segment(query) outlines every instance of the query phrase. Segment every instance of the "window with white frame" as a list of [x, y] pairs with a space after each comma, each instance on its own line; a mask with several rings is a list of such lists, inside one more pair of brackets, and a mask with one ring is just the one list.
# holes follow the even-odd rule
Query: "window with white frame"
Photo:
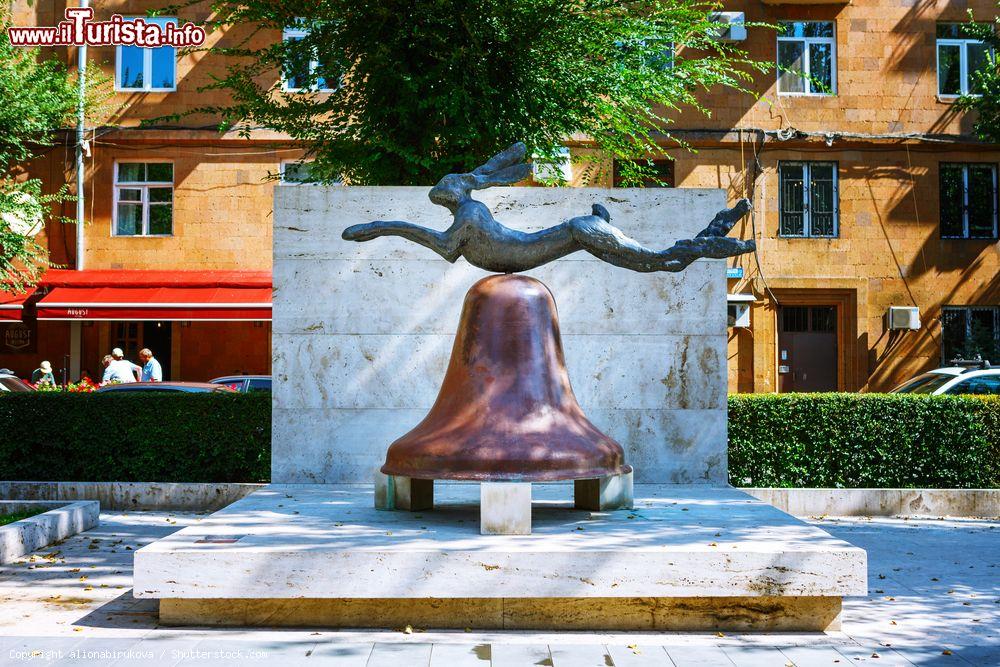
[[[282, 86], [283, 90], [290, 92], [312, 91], [317, 92], [331, 92], [340, 86], [340, 78], [335, 64], [323, 62], [313, 50], [309, 52], [296, 52], [293, 56], [289, 56], [284, 63]], [[310, 33], [309, 29], [298, 23], [283, 30], [283, 40], [287, 42], [301, 40], [307, 37]]]
[[991, 49], [972, 33], [968, 23], [938, 23], [936, 47], [937, 52], [938, 94], [943, 97], [955, 97], [968, 94], [975, 94], [974, 73], [988, 64]]
[[[673, 68], [675, 56], [675, 46], [673, 42], [663, 39], [651, 37], [626, 41], [622, 40], [616, 42], [623, 59], [623, 65], [629, 65], [639, 68], [646, 68], [652, 70], [664, 71]], [[640, 60], [635, 59], [637, 55], [641, 56]]]
[[[150, 48], [126, 45], [121, 45], [116, 47], [115, 89], [119, 91], [131, 91], [160, 92], [176, 90], [176, 49], [172, 46], [165, 46]], [[160, 17], [150, 18], [142, 17], [146, 23], [154, 23], [162, 26], [168, 23], [177, 24], [177, 18]]]
[[809, 237], [830, 238], [839, 236], [838, 209], [838, 171], [836, 162], [779, 162], [779, 206], [780, 212], [779, 235], [783, 237]]
[[173, 164], [168, 162], [118, 162], [115, 167], [113, 232], [115, 236], [168, 236], [172, 234]]
[[940, 234], [942, 238], [977, 239], [994, 239], [998, 237], [997, 218], [997, 168], [995, 164], [981, 163], [942, 163], [939, 170], [940, 188]]
[[942, 361], [946, 364], [955, 359], [973, 360], [978, 356], [995, 363], [1000, 357], [1000, 306], [945, 306], [942, 310], [941, 322], [942, 326]]
[[778, 92], [782, 94], [801, 95], [834, 95], [836, 91], [836, 57], [835, 28], [833, 22], [799, 21], [780, 23], [777, 41]]

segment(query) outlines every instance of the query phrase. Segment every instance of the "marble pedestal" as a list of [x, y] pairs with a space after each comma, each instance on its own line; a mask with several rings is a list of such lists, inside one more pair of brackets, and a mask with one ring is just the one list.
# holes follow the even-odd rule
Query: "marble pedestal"
[[269, 485], [198, 523], [135, 552], [135, 597], [160, 599], [161, 623], [180, 625], [231, 625], [416, 628], [820, 631], [838, 628], [841, 597], [867, 594], [866, 552], [730, 487], [636, 485], [634, 510], [607, 512], [574, 509], [569, 484], [536, 484], [532, 489], [532, 533], [528, 535], [480, 535], [479, 487], [471, 484], [438, 483], [434, 491], [434, 508], [428, 511], [386, 512], [375, 510], [373, 485]]
[[[481, 535], [526, 535], [531, 533], [532, 501], [532, 484], [528, 482], [480, 482], [480, 515]], [[434, 480], [412, 478], [376, 472], [375, 477], [374, 506], [380, 510], [428, 511], [434, 506]], [[590, 479], [574, 480], [572, 489], [574, 509], [601, 511], [633, 509], [633, 472], [622, 474]]]

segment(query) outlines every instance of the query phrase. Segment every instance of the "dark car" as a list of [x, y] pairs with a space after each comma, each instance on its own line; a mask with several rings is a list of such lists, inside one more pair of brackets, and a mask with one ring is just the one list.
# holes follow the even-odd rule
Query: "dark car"
[[234, 375], [230, 376], [224, 376], [210, 380], [210, 383], [228, 386], [235, 390], [243, 393], [252, 392], [270, 392], [272, 388], [272, 377], [268, 375]]
[[237, 393], [231, 387], [216, 384], [195, 382], [137, 382], [135, 383], [127, 383], [107, 385], [97, 389], [98, 393], [141, 391], [166, 392], [201, 393], [212, 392]]

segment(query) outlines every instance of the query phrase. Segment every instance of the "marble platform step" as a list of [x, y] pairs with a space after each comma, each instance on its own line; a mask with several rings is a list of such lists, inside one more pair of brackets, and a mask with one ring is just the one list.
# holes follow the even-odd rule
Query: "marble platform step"
[[823, 631], [839, 629], [842, 597], [867, 593], [866, 553], [735, 489], [702, 486], [636, 485], [633, 511], [597, 511], [574, 508], [572, 484], [532, 484], [530, 535], [481, 535], [481, 490], [477, 484], [437, 484], [432, 510], [384, 512], [375, 508], [373, 486], [270, 485], [191, 526], [135, 552], [134, 596], [159, 601], [160, 623], [177, 626], [322, 627], [482, 629], [720, 630]]

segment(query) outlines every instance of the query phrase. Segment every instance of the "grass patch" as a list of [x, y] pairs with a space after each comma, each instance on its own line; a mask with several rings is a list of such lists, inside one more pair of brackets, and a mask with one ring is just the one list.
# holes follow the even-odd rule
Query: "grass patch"
[[11, 523], [37, 515], [46, 512], [46, 508], [37, 510], [14, 513], [6, 514], [0, 514], [0, 526], [6, 525]]

